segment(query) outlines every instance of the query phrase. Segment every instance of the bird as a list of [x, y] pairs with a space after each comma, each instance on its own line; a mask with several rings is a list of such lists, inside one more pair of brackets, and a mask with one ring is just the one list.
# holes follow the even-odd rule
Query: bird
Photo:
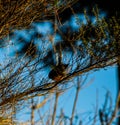
[[59, 64], [53, 68], [49, 73], [48, 77], [53, 80], [56, 81], [58, 81], [62, 79], [62, 77], [63, 79], [66, 74], [67, 74], [67, 70], [68, 64]]

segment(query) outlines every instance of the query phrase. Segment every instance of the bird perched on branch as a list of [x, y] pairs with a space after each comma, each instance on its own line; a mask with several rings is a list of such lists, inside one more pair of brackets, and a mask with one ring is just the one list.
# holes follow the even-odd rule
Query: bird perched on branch
[[55, 52], [56, 60], [56, 64], [53, 68], [49, 73], [48, 77], [53, 80], [56, 81], [58, 81], [65, 77], [68, 72], [68, 64], [64, 64], [62, 61], [62, 49], [61, 42], [58, 46], [58, 50]]
[[60, 64], [56, 66], [49, 72], [49, 78], [55, 81], [58, 81], [65, 77], [65, 76], [67, 73], [68, 64]]

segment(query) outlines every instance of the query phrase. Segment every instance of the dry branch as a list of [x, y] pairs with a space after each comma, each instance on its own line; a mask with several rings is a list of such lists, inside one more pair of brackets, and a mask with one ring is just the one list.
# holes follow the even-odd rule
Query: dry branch
[[16, 29], [19, 29], [28, 28], [32, 22], [39, 22], [45, 20], [51, 20], [55, 15], [54, 10], [56, 9], [58, 13], [60, 13], [67, 8], [76, 2], [78, 0], [67, 0], [67, 2], [65, 1], [58, 0], [56, 1], [52, 0], [46, 1], [48, 0], [1, 0], [0, 3], [0, 38], [2, 38], [9, 34], [12, 31]]

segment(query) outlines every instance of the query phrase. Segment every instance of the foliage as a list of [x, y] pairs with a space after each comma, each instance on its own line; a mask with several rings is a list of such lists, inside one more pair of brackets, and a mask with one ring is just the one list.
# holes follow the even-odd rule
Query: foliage
[[62, 11], [67, 7], [70, 5], [71, 5], [77, 1], [75, 0], [68, 0], [67, 2], [65, 1], [61, 1], [55, 0], [57, 1], [51, 0], [48, 1], [44, 0], [15, 0], [17, 1], [9, 0], [0, 1], [0, 16], [0, 38], [2, 38], [8, 34], [13, 30], [16, 29], [20, 29], [29, 27], [30, 24], [34, 21], [41, 21], [46, 19], [46, 17], [49, 17], [54, 16], [54, 10], [57, 9], [57, 11], [61, 12]]
[[[118, 58], [120, 46], [118, 46], [119, 42], [120, 27], [119, 26], [119, 18], [112, 17], [107, 20], [103, 17], [100, 17], [98, 8], [93, 8], [92, 13], [94, 17], [95, 22], [92, 22], [92, 17], [87, 14], [87, 10], [84, 10], [84, 15], [86, 23], [82, 22], [76, 14], [72, 6], [77, 0], [60, 1], [32, 0], [19, 0], [17, 1], [7, 0], [5, 1], [0, 1], [0, 15], [2, 15], [0, 18], [1, 21], [0, 26], [0, 35], [1, 41], [5, 46], [5, 41], [4, 37], [8, 35], [10, 36], [10, 39], [18, 39], [12, 44], [16, 47], [22, 43], [22, 47], [18, 50], [13, 52], [15, 57], [9, 59], [8, 63], [0, 64], [2, 65], [0, 71], [1, 74], [0, 79], [0, 111], [5, 111], [10, 110], [6, 113], [11, 114], [12, 109], [14, 106], [15, 113], [26, 101], [32, 100], [31, 103], [32, 106], [34, 101], [33, 97], [46, 96], [50, 95], [54, 92], [57, 100], [61, 91], [64, 91], [71, 86], [76, 77], [87, 73], [90, 71], [97, 70], [101, 68], [115, 64], [118, 62]], [[59, 63], [65, 63], [68, 65], [66, 74], [55, 81], [49, 79], [49, 72], [57, 67]], [[60, 14], [61, 14], [68, 8], [69, 8], [76, 20], [75, 19], [78, 27], [75, 31], [70, 24], [71, 23], [62, 22]], [[35, 26], [31, 24], [36, 21], [37, 23], [46, 21], [46, 19], [50, 23], [52, 31], [45, 34], [35, 31]], [[29, 41], [28, 41], [21, 37], [18, 37], [15, 32], [12, 31], [15, 29], [26, 29], [26, 33], [32, 36]], [[56, 113], [56, 102], [54, 106], [54, 111], [51, 123], [54, 124]], [[70, 119], [71, 124], [72, 124], [74, 113], [74, 107], [73, 112]], [[30, 109], [34, 112], [34, 111], [37, 106], [34, 106]], [[55, 37], [60, 36], [60, 39], [56, 40]], [[34, 113], [30, 116], [34, 119]], [[34, 33], [31, 35], [31, 28]], [[36, 43], [36, 38], [38, 40]], [[39, 108], [43, 106], [38, 106]], [[43, 103], [43, 105], [47, 102]]]

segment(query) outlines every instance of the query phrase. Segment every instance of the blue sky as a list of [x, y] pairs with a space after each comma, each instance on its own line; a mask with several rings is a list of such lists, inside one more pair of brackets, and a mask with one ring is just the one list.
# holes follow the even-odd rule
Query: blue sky
[[[84, 88], [80, 90], [79, 95], [79, 97], [77, 105], [76, 113], [81, 116], [85, 113], [91, 112], [93, 113], [97, 104], [96, 105], [96, 100], [98, 100], [98, 109], [103, 108], [102, 105], [103, 107], [104, 103], [107, 90], [108, 91], [110, 92], [110, 96], [112, 97], [113, 104], [113, 108], [115, 103], [116, 98], [117, 88], [117, 82], [116, 77], [117, 79], [116, 72], [116, 66], [112, 66], [107, 68], [106, 67], [106, 71], [105, 69], [101, 69], [97, 71], [90, 73], [86, 82], [87, 85], [87, 83], [91, 83], [91, 84]], [[59, 102], [60, 105], [64, 107], [65, 111], [65, 113], [67, 116], [71, 115], [71, 113], [72, 109], [70, 107], [74, 106], [73, 105], [75, 94], [75, 87], [72, 88], [72, 89], [67, 92], [68, 93], [63, 95], [65, 96], [60, 98], [62, 99]]]

